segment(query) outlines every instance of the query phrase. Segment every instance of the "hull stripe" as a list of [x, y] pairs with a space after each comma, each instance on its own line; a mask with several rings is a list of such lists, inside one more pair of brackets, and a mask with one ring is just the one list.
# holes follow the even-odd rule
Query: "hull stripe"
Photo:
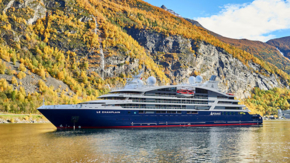
[[[111, 128], [115, 129], [134, 128], [157, 128], [174, 127], [202, 127], [219, 126], [239, 126], [244, 125], [242, 126], [251, 125], [261, 125], [261, 123], [239, 123], [235, 124], [205, 124], [187, 125], [160, 125], [142, 126], [81, 126], [81, 128], [92, 128], [107, 129]], [[74, 127], [57, 127], [57, 129], [71, 129]], [[78, 128], [78, 126], [77, 126], [74, 128]]]

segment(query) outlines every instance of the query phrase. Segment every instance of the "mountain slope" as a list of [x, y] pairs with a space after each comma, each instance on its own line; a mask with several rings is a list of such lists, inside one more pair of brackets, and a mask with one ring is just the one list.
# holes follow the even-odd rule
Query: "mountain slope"
[[290, 54], [289, 50], [290, 50], [289, 46], [286, 46], [281, 44], [282, 51], [281, 52], [286, 54], [285, 56], [281, 55], [278, 48], [280, 44], [274, 41], [269, 41], [266, 43], [259, 41], [255, 41], [244, 39], [234, 39], [225, 37], [208, 30], [201, 25], [196, 21], [191, 19], [186, 19], [194, 25], [201, 27], [208, 31], [209, 33], [217, 38], [223, 42], [234, 46], [247, 52], [253, 55], [261, 60], [267, 61], [267, 62], [271, 63], [289, 74], [290, 74], [290, 60], [286, 58], [285, 58], [288, 53]]
[[267, 44], [274, 46], [280, 50], [283, 54], [286, 57], [290, 59], [290, 36], [289, 36], [287, 37], [286, 37], [274, 39], [267, 41]]
[[[192, 24], [198, 27], [200, 27], [204, 29], [210, 33], [208, 34], [210, 34], [216, 37], [223, 42], [234, 46], [246, 51], [247, 52], [253, 55], [261, 60], [263, 60], [271, 63], [278, 67], [278, 68], [283, 70], [289, 74], [290, 72], [290, 60], [285, 59], [285, 58], [280, 52], [278, 48], [278, 44], [276, 42], [276, 49], [274, 44], [274, 42], [269, 41], [266, 43], [260, 41], [256, 41], [244, 39], [234, 39], [225, 37], [218, 34], [209, 30], [204, 27], [197, 21], [192, 19], [184, 18], [184, 19], [188, 21]], [[179, 17], [181, 17], [181, 16], [170, 9], [168, 9], [163, 5], [162, 4], [161, 8]], [[288, 50], [290, 49], [289, 46], [286, 46], [281, 44], [283, 50], [283, 47], [287, 49]], [[282, 39], [289, 43], [289, 38]], [[283, 51], [287, 54], [289, 52], [287, 51]]]
[[[206, 80], [212, 75], [218, 75], [222, 91], [236, 92], [239, 98], [248, 97], [253, 87], [258, 87], [265, 90], [277, 87], [288, 87], [289, 76], [275, 66], [257, 58], [248, 52], [222, 42], [202, 28], [192, 24], [183, 18], [178, 17], [163, 9], [151, 5], [140, 0], [135, 1], [131, 0], [124, 1], [106, 0], [102, 1], [92, 0], [42, 0], [38, 1], [28, 0], [2, 0], [0, 7], [0, 55], [0, 60], [8, 64], [6, 66], [1, 65], [0, 69], [2, 73], [0, 87], [1, 91], [0, 100], [0, 110], [14, 112], [38, 112], [34, 109], [40, 105], [43, 98], [47, 99], [45, 104], [66, 103], [76, 103], [80, 101], [96, 99], [100, 95], [108, 92], [110, 88], [124, 86], [125, 78], [144, 70], [143, 80], [152, 75], [156, 77], [159, 85], [185, 82], [190, 75], [201, 74]], [[29, 90], [29, 83], [22, 82], [33, 77], [37, 77], [36, 86], [33, 90]], [[51, 78], [58, 82], [65, 84], [63, 89], [49, 84]], [[12, 69], [8, 65], [16, 65], [17, 73], [11, 73]], [[23, 84], [21, 88], [17, 87], [14, 78]]]
[[217, 38], [226, 43], [228, 43], [244, 50], [250, 53], [255, 55], [258, 58], [264, 60], [273, 64], [279, 68], [283, 70], [289, 74], [290, 72], [290, 60], [289, 60], [282, 55], [280, 53], [275, 47], [265, 43], [259, 41], [255, 41], [244, 39], [234, 39], [228, 38], [221, 36], [217, 36]]

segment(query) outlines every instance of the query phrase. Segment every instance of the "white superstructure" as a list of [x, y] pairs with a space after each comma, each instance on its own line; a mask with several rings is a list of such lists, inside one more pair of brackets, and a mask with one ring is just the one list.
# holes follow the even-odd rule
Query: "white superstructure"
[[[108, 94], [98, 97], [100, 100], [89, 101], [74, 105], [53, 105], [40, 107], [39, 109], [77, 109], [94, 109], [117, 110], [140, 110], [176, 111], [174, 112], [183, 111], [216, 111], [239, 112], [248, 112], [244, 105], [240, 105], [238, 100], [234, 99], [233, 94], [224, 93], [218, 90], [218, 81], [215, 80], [216, 76], [212, 76], [210, 80], [202, 83], [202, 78], [198, 76], [194, 80], [194, 77], [190, 77], [190, 84], [175, 85], [159, 86], [155, 86], [156, 79], [154, 77], [150, 77], [147, 81], [147, 85], [145, 85], [140, 78], [141, 73], [131, 79], [127, 79], [127, 83], [123, 89], [115, 90], [112, 91]], [[190, 92], [194, 92], [189, 96], [181, 96], [176, 92], [183, 90]]]

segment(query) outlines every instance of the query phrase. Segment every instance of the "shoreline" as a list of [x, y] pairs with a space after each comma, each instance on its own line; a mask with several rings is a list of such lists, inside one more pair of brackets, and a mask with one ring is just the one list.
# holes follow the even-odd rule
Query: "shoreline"
[[14, 120], [4, 119], [0, 118], [0, 124], [19, 124], [24, 123], [22, 124], [27, 123], [50, 123], [49, 121], [43, 120], [37, 121], [39, 120], [32, 120], [34, 119], [30, 120], [26, 120], [16, 119], [13, 121]]
[[45, 119], [41, 120], [31, 119], [28, 120], [16, 118], [12, 120], [13, 119], [6, 119], [0, 118], [0, 124], [7, 124], [22, 123], [51, 123], [47, 120], [43, 120]]
[[6, 114], [0, 113], [0, 124], [4, 124], [21, 123], [50, 123], [50, 121], [46, 119], [43, 115], [37, 114]]

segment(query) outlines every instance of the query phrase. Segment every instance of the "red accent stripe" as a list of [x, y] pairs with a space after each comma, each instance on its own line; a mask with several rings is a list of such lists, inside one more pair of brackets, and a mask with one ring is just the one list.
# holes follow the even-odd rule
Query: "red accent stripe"
[[[240, 124], [205, 124], [189, 125], [161, 125], [139, 126], [103, 126], [105, 127], [99, 126], [81, 126], [81, 128], [93, 128], [106, 129], [112, 128], [116, 129], [129, 128], [157, 128], [174, 127], [202, 127], [219, 126], [235, 126], [256, 125], [260, 125], [256, 123], [242, 123]], [[59, 129], [72, 129], [73, 127], [56, 127]], [[76, 128], [78, 128], [78, 126], [74, 127]]]

